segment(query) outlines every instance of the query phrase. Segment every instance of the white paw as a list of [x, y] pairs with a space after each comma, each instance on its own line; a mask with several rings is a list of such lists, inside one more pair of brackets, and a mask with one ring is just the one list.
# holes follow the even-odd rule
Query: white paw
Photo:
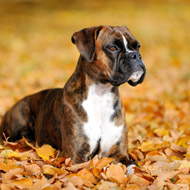
[[133, 164], [131, 166], [130, 164], [127, 168], [127, 175], [131, 175], [134, 174], [134, 169], [132, 168], [137, 166]]

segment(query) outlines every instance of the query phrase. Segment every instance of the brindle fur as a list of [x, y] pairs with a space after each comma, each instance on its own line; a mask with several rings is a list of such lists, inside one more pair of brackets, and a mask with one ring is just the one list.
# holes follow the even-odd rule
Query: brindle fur
[[[88, 28], [74, 34], [72, 38], [73, 43], [76, 45], [81, 55], [80, 57], [75, 71], [68, 81], [63, 89], [48, 89], [26, 97], [17, 102], [3, 117], [0, 129], [0, 134], [4, 134], [12, 140], [16, 140], [24, 136], [28, 139], [36, 141], [38, 145], [49, 144], [58, 149], [61, 150], [63, 156], [71, 157], [75, 163], [81, 163], [91, 158], [100, 151], [99, 143], [94, 151], [90, 154], [90, 148], [88, 142], [88, 138], [83, 132], [82, 128], [84, 123], [88, 121], [87, 113], [85, 111], [82, 106], [82, 102], [87, 99], [89, 86], [97, 82], [108, 83], [113, 71], [112, 65], [109, 63], [112, 61], [103, 50], [103, 45], [107, 40], [112, 40], [115, 29], [119, 31], [124, 32], [130, 44], [134, 43], [135, 39], [125, 26], [119, 27], [110, 27], [100, 26]], [[127, 127], [125, 123], [125, 114], [124, 107], [121, 101], [117, 86], [113, 86], [112, 91], [115, 97], [114, 108], [115, 112], [110, 120], [114, 121], [116, 126], [124, 125], [123, 138], [112, 147], [108, 155], [108, 156], [113, 157], [119, 162], [121, 162], [126, 165], [130, 163], [128, 155]], [[79, 39], [82, 43], [78, 43]]]

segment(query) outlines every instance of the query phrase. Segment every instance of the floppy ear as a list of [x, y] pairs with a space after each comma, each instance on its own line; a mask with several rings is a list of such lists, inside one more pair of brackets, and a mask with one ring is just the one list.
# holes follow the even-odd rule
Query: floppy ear
[[92, 27], [83, 29], [73, 34], [72, 38], [71, 39], [73, 44], [75, 44], [82, 57], [84, 57], [88, 62], [92, 62], [94, 58], [95, 52], [95, 41], [97, 38], [99, 33], [102, 28], [102, 26], [97, 26], [99, 27]]

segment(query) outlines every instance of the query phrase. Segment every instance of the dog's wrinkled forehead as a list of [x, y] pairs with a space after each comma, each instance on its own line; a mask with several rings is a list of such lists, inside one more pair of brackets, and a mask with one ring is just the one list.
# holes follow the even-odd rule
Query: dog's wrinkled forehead
[[134, 43], [137, 43], [137, 41], [133, 35], [131, 33], [129, 29], [125, 26], [105, 26], [100, 32], [99, 37], [100, 37], [103, 44], [105, 43], [105, 44], [110, 42], [114, 39], [115, 40], [119, 40], [124, 43], [123, 44], [126, 49], [126, 50], [130, 51], [129, 48], [130, 45]]

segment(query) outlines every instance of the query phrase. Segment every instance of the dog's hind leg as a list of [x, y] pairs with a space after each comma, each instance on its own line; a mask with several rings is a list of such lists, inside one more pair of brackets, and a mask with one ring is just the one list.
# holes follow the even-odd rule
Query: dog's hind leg
[[34, 140], [34, 117], [35, 117], [30, 108], [30, 107], [25, 100], [24, 98], [17, 103], [8, 111], [7, 111], [2, 119], [2, 121], [0, 127], [0, 134], [2, 139], [4, 132], [5, 136], [10, 138], [10, 140], [17, 140], [21, 138], [23, 136], [30, 140]]

